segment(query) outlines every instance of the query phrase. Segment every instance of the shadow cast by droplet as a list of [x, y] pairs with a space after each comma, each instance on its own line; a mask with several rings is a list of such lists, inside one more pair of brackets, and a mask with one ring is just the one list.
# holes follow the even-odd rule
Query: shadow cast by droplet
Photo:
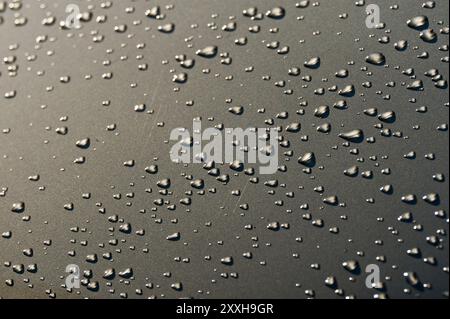
[[356, 269], [352, 270], [348, 270], [351, 274], [355, 275], [359, 275], [357, 276], [361, 275], [362, 271], [361, 272], [361, 268], [359, 265]]
[[316, 70], [314, 69], [319, 69], [321, 65], [321, 62], [319, 62], [313, 65], [305, 65], [306, 68]]
[[439, 89], [446, 90], [448, 88], [448, 84], [449, 83], [445, 82], [444, 85], [436, 85], [436, 84], [435, 82], [435, 87]]
[[396, 121], [396, 116], [392, 116], [392, 117], [385, 119], [379, 118], [379, 120], [385, 123], [392, 124]]
[[427, 201], [425, 202], [433, 206], [439, 206], [441, 204], [441, 200], [438, 198], [433, 201]]
[[354, 90], [350, 92], [339, 92], [339, 95], [345, 97], [350, 98], [355, 96], [356, 92]]
[[311, 158], [308, 162], [306, 162], [299, 163], [306, 167], [308, 168], [312, 168], [316, 166], [316, 158], [315, 157]]
[[429, 28], [429, 22], [427, 22], [422, 26], [414, 27], [413, 29], [420, 31], [423, 31]]
[[345, 134], [339, 134], [339, 138], [340, 137], [349, 142], [354, 143], [358, 143], [358, 144], [363, 142], [365, 140], [365, 136], [362, 134], [361, 136], [354, 138], [347, 138], [343, 135]]
[[436, 37], [432, 39], [422, 39], [423, 41], [430, 44], [434, 44], [438, 42], [438, 38]]

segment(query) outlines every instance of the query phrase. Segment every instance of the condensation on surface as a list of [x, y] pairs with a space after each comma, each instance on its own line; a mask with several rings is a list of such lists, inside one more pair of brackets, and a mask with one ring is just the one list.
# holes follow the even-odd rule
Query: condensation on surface
[[[248, 0], [75, 1], [62, 0], [0, 1], [0, 298], [448, 298], [448, 275], [448, 105], [448, 1], [400, 0], [379, 2], [380, 22], [368, 29], [365, 0], [288, 1]], [[193, 119], [201, 119], [203, 128], [275, 128], [279, 133], [279, 168], [274, 175], [260, 175], [256, 164], [241, 162], [225, 163], [177, 164], [170, 161], [170, 132], [176, 127], [192, 131]], [[81, 273], [80, 288], [66, 287], [68, 265], [77, 265]], [[366, 287], [367, 270], [374, 265], [380, 269], [380, 282]]]

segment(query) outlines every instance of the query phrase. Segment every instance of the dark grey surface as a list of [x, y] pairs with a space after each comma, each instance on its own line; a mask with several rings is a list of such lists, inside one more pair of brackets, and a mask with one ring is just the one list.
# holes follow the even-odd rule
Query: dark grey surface
[[[421, 8], [424, 1], [371, 1], [380, 5], [384, 29], [366, 29], [365, 6], [355, 6], [355, 0], [322, 0], [303, 9], [296, 8], [295, 1], [199, 0], [153, 1], [110, 1], [113, 7], [102, 10], [100, 1], [54, 1], [24, 1], [21, 10], [0, 12], [0, 57], [16, 56], [17, 76], [9, 76], [7, 63], [0, 64], [0, 130], [8, 130], [0, 134], [0, 186], [8, 190], [0, 198], [0, 233], [12, 231], [11, 239], [0, 238], [0, 297], [7, 298], [66, 298], [119, 298], [122, 292], [129, 298], [159, 297], [230, 298], [305, 298], [309, 289], [318, 298], [371, 298], [380, 291], [365, 288], [365, 266], [378, 263], [389, 298], [440, 298], [448, 295], [448, 131], [437, 131], [437, 126], [448, 123], [448, 89], [437, 89], [424, 72], [435, 67], [448, 80], [448, 64], [440, 60], [449, 53], [437, 49], [448, 44], [448, 35], [438, 31], [448, 27], [448, 1], [436, 1], [436, 9]], [[259, 177], [259, 184], [249, 183], [246, 174], [235, 175], [225, 164], [220, 172], [230, 174], [230, 182], [224, 186], [197, 164], [184, 167], [170, 162], [169, 132], [176, 127], [192, 128], [192, 118], [202, 116], [204, 127], [222, 123], [227, 127], [266, 127], [264, 120], [274, 118], [276, 127], [301, 122], [301, 132], [281, 134], [290, 141], [294, 157], [280, 156], [280, 165], [286, 164], [288, 171]], [[83, 11], [90, 10], [95, 16], [79, 30], [60, 30], [58, 23], [45, 27], [41, 22], [47, 13], [62, 21], [67, 3], [78, 3]], [[65, 268], [69, 263], [94, 272], [91, 281], [100, 283], [98, 293], [83, 287], [70, 293], [64, 288]], [[438, 43], [426, 43], [419, 38], [419, 32], [406, 26], [407, 19], [425, 14], [438, 35]], [[396, 111], [396, 122], [382, 125], [404, 136], [381, 137], [377, 118], [364, 115], [363, 110], [375, 106], [379, 112]], [[284, 6], [287, 15], [278, 21], [267, 17], [257, 22], [243, 16], [242, 11], [253, 6], [263, 13], [276, 6]], [[346, 147], [337, 134], [358, 128], [363, 130], [366, 138], [375, 137], [376, 143], [363, 142]], [[221, 65], [219, 54], [211, 60], [195, 56], [195, 51], [209, 45], [217, 45], [220, 53], [229, 53], [233, 64]], [[318, 161], [311, 174], [305, 174], [296, 159], [306, 152], [314, 152]], [[346, 177], [342, 171], [356, 164], [360, 171], [373, 170], [373, 179]], [[401, 72], [412, 67], [425, 88], [420, 92], [405, 89], [414, 80]], [[356, 87], [356, 95], [348, 99], [326, 89], [335, 85], [340, 89], [349, 83]], [[386, 66], [373, 66], [364, 61], [371, 52], [382, 52], [386, 57]], [[197, 60], [194, 68], [184, 71], [174, 58], [181, 53]], [[411, 287], [402, 275], [414, 271], [428, 288]], [[119, 232], [119, 224], [107, 221], [114, 214], [133, 227], [131, 235]], [[165, 17], [162, 21], [146, 18], [144, 11], [158, 4]], [[352, 275], [341, 266], [347, 260], [358, 260], [362, 273]], [[265, 46], [273, 40], [290, 47], [290, 53], [281, 55]], [[190, 176], [205, 179], [205, 195], [190, 187]], [[38, 272], [17, 274], [11, 266], [37, 264]], [[328, 119], [314, 117], [314, 108], [325, 104], [331, 106]], [[171, 178], [170, 195], [160, 195], [157, 180]], [[321, 57], [321, 67], [315, 70], [305, 68], [302, 63], [313, 56]], [[323, 281], [332, 274], [344, 296], [338, 296]], [[186, 84], [173, 83], [171, 70], [189, 74]], [[301, 216], [307, 213], [324, 221], [324, 228], [315, 227]], [[322, 199], [335, 194], [346, 207], [325, 205]], [[440, 205], [425, 204], [422, 195], [439, 193]], [[289, 223], [289, 228], [274, 232], [265, 227], [271, 222]], [[169, 35], [157, 31], [157, 26], [175, 22], [175, 31]], [[132, 266], [134, 277], [130, 280], [121, 279], [116, 273]], [[76, 141], [89, 136], [92, 144], [85, 151], [75, 146]], [[220, 30], [234, 16], [238, 29], [232, 33]], [[316, 126], [328, 121], [333, 127], [329, 134], [317, 133]], [[404, 204], [400, 197], [412, 193], [418, 197], [416, 205]], [[397, 40], [408, 40], [408, 49], [400, 53], [393, 48]], [[117, 277], [109, 282], [102, 278], [105, 269], [113, 267]], [[406, 223], [396, 220], [406, 210], [413, 214], [414, 222]], [[27, 206], [22, 214], [11, 212], [12, 203], [23, 202]], [[350, 106], [346, 111], [333, 108], [333, 103], [344, 98]], [[230, 114], [229, 106], [243, 105], [246, 111], [240, 116]], [[14, 13], [28, 18], [24, 26], [14, 26]], [[152, 163], [159, 166], [158, 175], [149, 175], [143, 170]], [[178, 202], [193, 190], [192, 203], [188, 208]], [[151, 113], [135, 113], [133, 107], [144, 102]], [[349, 78], [337, 79], [334, 75], [339, 69], [349, 69]], [[394, 193], [388, 196], [378, 190], [385, 184], [393, 185]], [[288, 76], [288, 70], [295, 65], [302, 69], [299, 77]], [[279, 186], [271, 190], [263, 182], [277, 178]], [[407, 249], [420, 248], [422, 257], [408, 256]], [[181, 241], [167, 241], [166, 236], [180, 231]], [[234, 45], [235, 38], [247, 36], [247, 46]], [[220, 259], [232, 255], [234, 262], [231, 266], [221, 264]], [[113, 26], [127, 24], [127, 33], [116, 33]], [[54, 129], [67, 125], [68, 135], [58, 135]], [[445, 182], [435, 182], [432, 177], [436, 173], [445, 174]], [[436, 248], [426, 240], [434, 234], [440, 242]], [[434, 256], [438, 265], [425, 264], [422, 258]], [[85, 256], [96, 253], [99, 262], [88, 263]], [[276, 119], [277, 112], [289, 111], [289, 119]], [[79, 156], [86, 156], [86, 164], [78, 165], [72, 161]], [[3, 94], [16, 89], [16, 97], [5, 100]], [[24, 257], [23, 249], [33, 248], [34, 257]], [[95, 23], [98, 15], [107, 15], [107, 23]], [[49, 40], [37, 45], [36, 36], [46, 35]], [[249, 33], [249, 26], [260, 25], [260, 33]], [[410, 151], [417, 152], [414, 161], [403, 158]], [[384, 35], [391, 37], [388, 45], [377, 42]], [[28, 181], [29, 175], [40, 174], [39, 182]], [[183, 291], [175, 291], [170, 285], [181, 282]], [[59, 83], [60, 76], [71, 76], [68, 84]], [[133, 168], [122, 165], [127, 159], [136, 161]], [[112, 80], [101, 79], [105, 72], [113, 72]], [[416, 58], [424, 50], [430, 54], [428, 59]], [[148, 71], [138, 71], [139, 64], [148, 63]], [[273, 85], [280, 80], [287, 81], [284, 89]], [[153, 203], [159, 197], [167, 202], [161, 207]], [[74, 211], [64, 210], [66, 203], [74, 203]], [[146, 229], [145, 237], [134, 234], [137, 229]], [[238, 198], [230, 193], [238, 188], [243, 194]], [[439, 209], [445, 212], [444, 219], [434, 216]], [[243, 252], [252, 252], [253, 259], [242, 258]], [[364, 81], [372, 81], [370, 90], [361, 86]], [[115, 123], [117, 130], [108, 132], [106, 126]], [[92, 40], [97, 34], [105, 37], [100, 43]], [[325, 95], [313, 94], [320, 87], [325, 88]], [[392, 170], [391, 176], [380, 173], [385, 167]], [[333, 226], [340, 227], [337, 235], [328, 231]], [[426, 113], [415, 112], [421, 106], [429, 107]], [[238, 207], [246, 202], [250, 208], [246, 212]], [[424, 158], [429, 153], [436, 154], [434, 161]], [[107, 243], [112, 239], [120, 240], [116, 247]], [[112, 262], [101, 257], [111, 251]], [[82, 193], [91, 193], [91, 199], [82, 199]], [[4, 281], [13, 279], [15, 285], [8, 287]], [[286, 192], [295, 192], [295, 198], [287, 198]], [[358, 155], [349, 154], [354, 147], [360, 151]], [[323, 185], [323, 195], [313, 190]], [[176, 204], [176, 211], [167, 210], [170, 204]], [[298, 109], [305, 109], [305, 115], [295, 114]], [[299, 106], [300, 101], [308, 101], [308, 107]], [[19, 46], [17, 50], [8, 50], [13, 43]], [[276, 200], [283, 200], [284, 206], [275, 205]], [[377, 261], [378, 256], [385, 256], [386, 262]], [[311, 74], [312, 82], [301, 80]], [[106, 100], [112, 101], [108, 107], [101, 104]], [[347, 19], [338, 18], [343, 13], [349, 14]], [[398, 3], [398, 11], [388, 8]], [[280, 28], [277, 33], [268, 32], [272, 28]], [[253, 73], [243, 70], [253, 65]], [[292, 96], [282, 93], [292, 88]], [[385, 85], [394, 80], [395, 88]], [[270, 74], [269, 82], [261, 78]], [[265, 107], [264, 115], [256, 111]], [[373, 205], [365, 201], [374, 197]], [[299, 208], [307, 203], [309, 210]], [[192, 99], [194, 106], [185, 106]], [[216, 187], [216, 194], [207, 191]]]

